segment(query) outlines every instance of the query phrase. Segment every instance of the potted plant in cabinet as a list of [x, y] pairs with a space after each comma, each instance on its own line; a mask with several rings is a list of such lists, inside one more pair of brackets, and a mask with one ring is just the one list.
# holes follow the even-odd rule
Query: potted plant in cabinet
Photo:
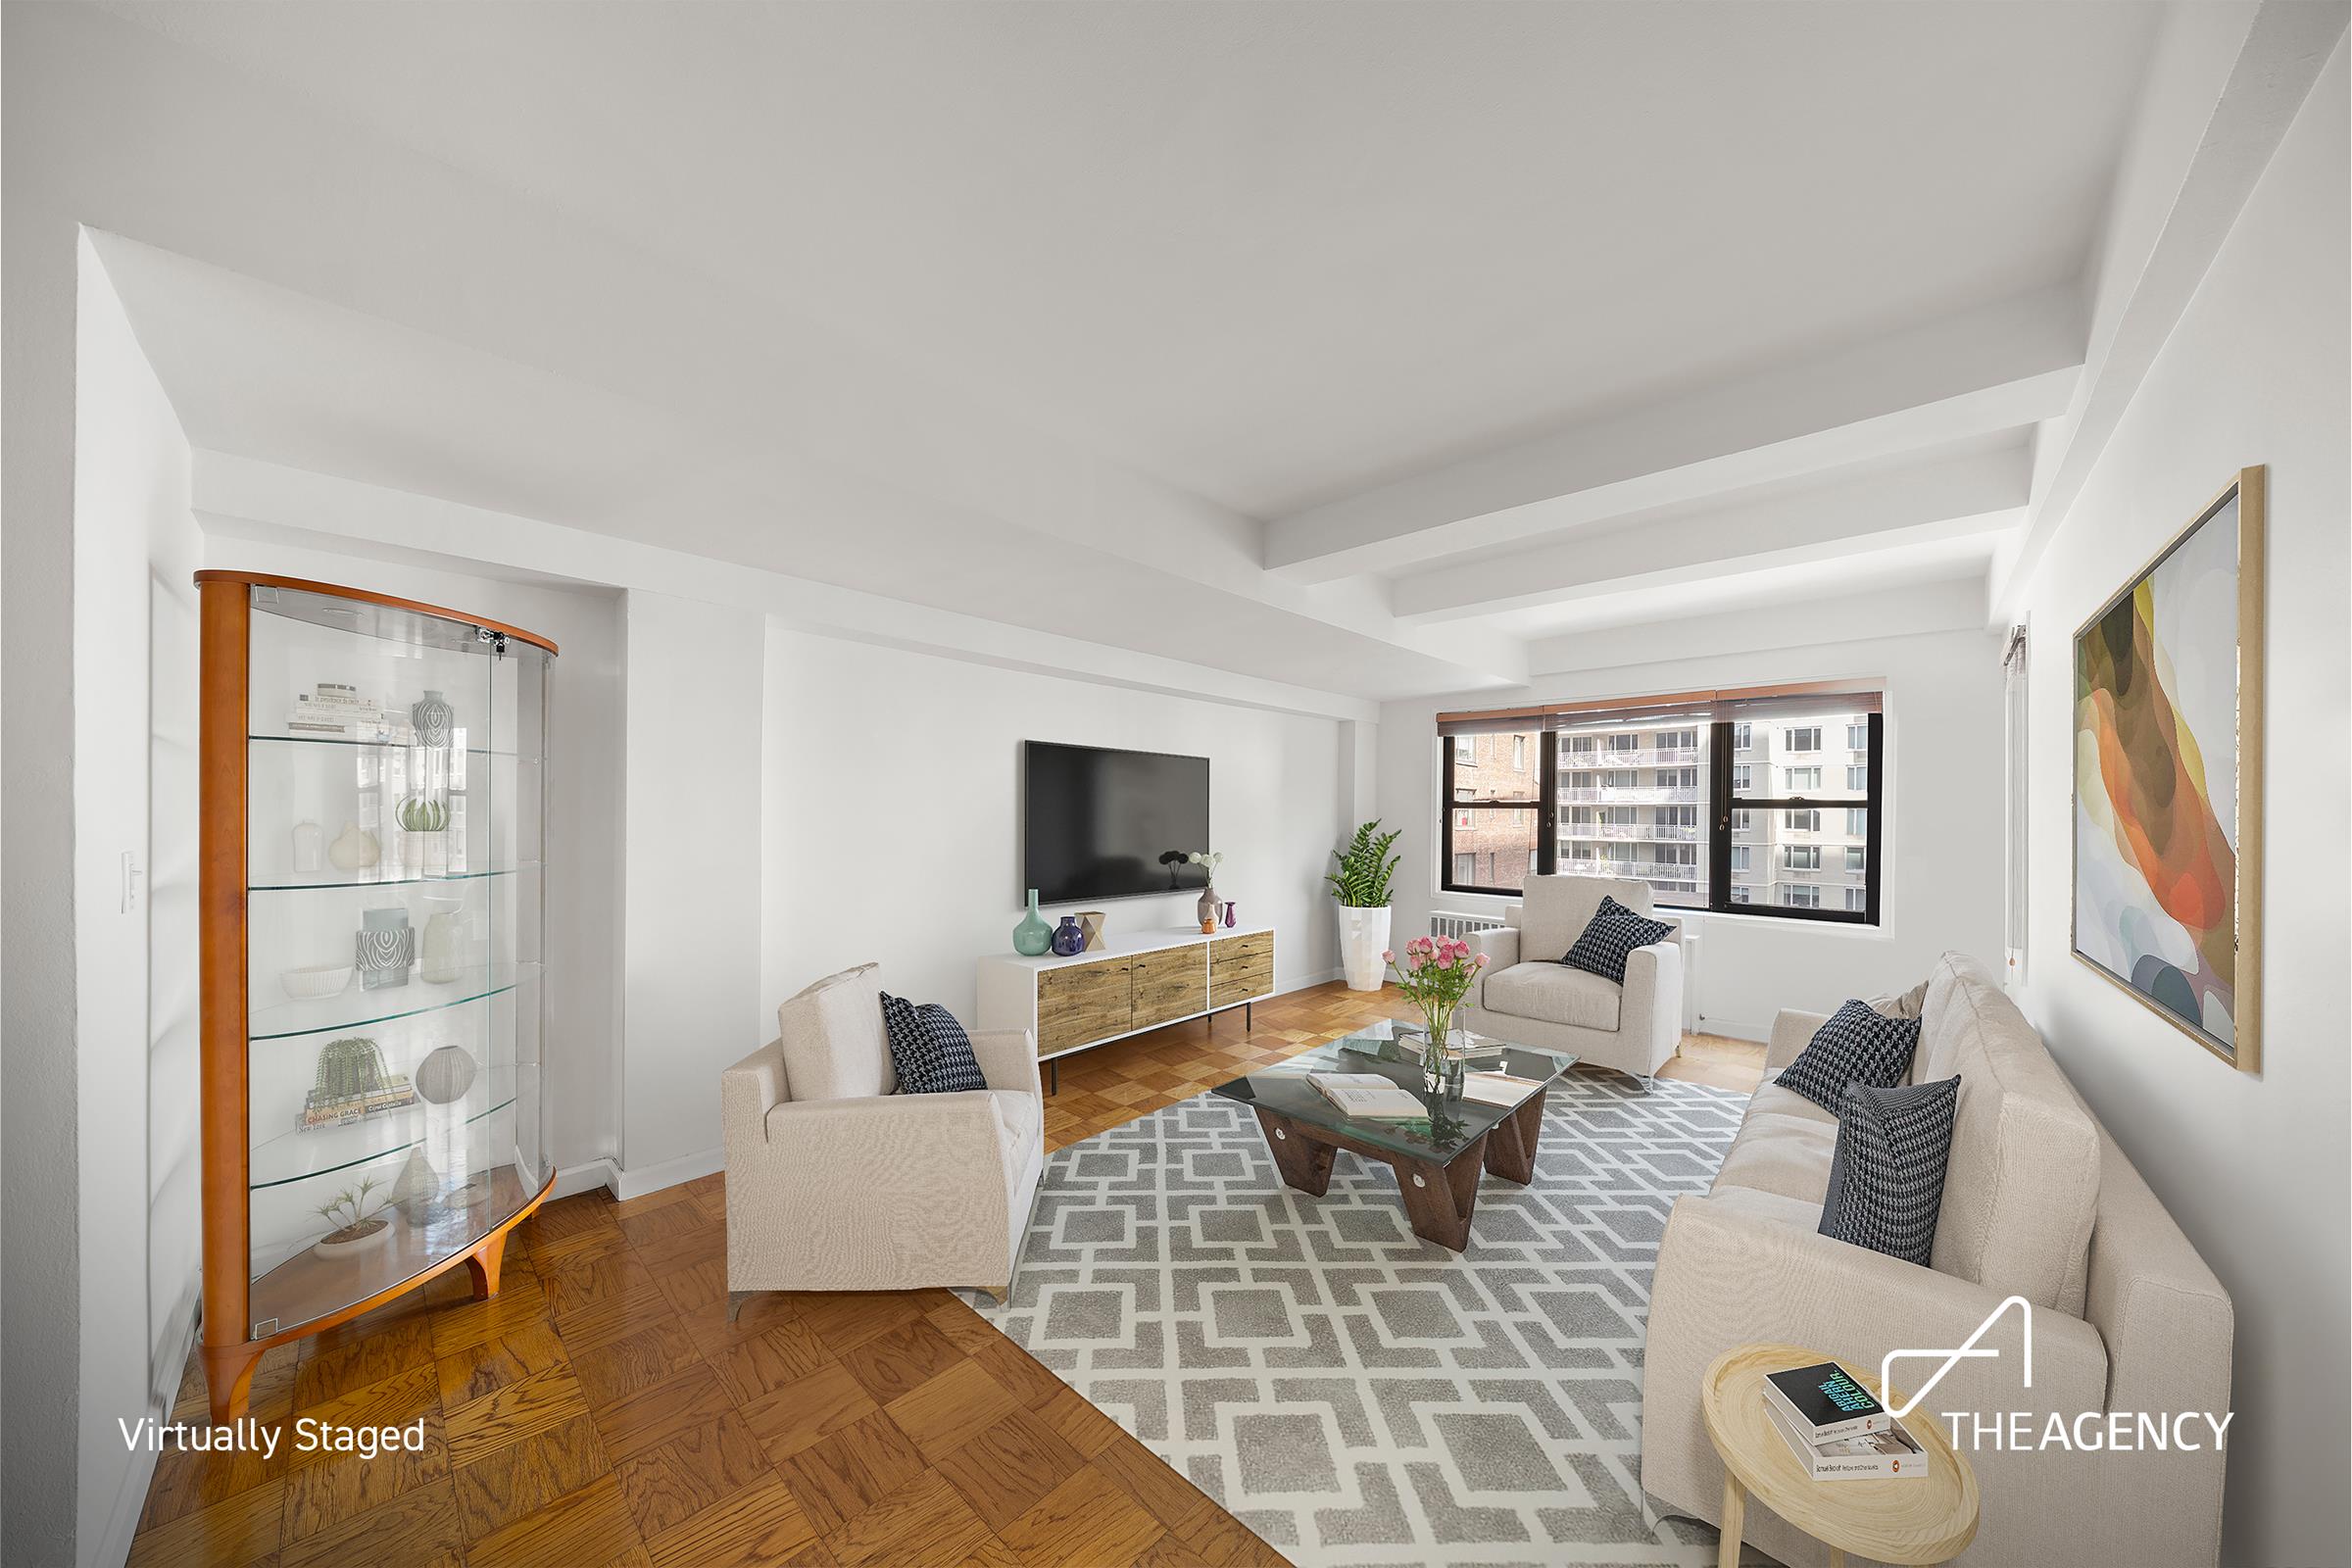
[[1339, 940], [1346, 984], [1354, 991], [1378, 991], [1384, 984], [1391, 930], [1390, 888], [1399, 858], [1389, 854], [1401, 830], [1381, 833], [1378, 819], [1361, 824], [1346, 849], [1332, 852], [1338, 867], [1325, 875], [1338, 905]]

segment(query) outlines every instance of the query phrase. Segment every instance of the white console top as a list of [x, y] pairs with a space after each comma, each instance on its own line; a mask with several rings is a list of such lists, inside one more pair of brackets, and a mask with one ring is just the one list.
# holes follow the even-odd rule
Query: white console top
[[1008, 953], [987, 956], [987, 960], [1037, 970], [1079, 964], [1133, 954], [1209, 943], [1218, 940], [1253, 934], [1270, 934], [1275, 929], [1269, 924], [1241, 924], [1229, 929], [1220, 925], [1213, 934], [1200, 932], [1197, 926], [1123, 932], [1106, 932], [1100, 947], [1068, 957], [1050, 954], [1034, 956]]

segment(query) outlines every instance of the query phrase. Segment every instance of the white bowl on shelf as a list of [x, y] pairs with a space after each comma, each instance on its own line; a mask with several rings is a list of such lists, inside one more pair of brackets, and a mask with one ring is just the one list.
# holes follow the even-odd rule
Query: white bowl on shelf
[[354, 972], [354, 966], [349, 964], [327, 964], [292, 969], [281, 973], [281, 985], [288, 996], [296, 1001], [324, 999], [339, 995], [349, 984]]

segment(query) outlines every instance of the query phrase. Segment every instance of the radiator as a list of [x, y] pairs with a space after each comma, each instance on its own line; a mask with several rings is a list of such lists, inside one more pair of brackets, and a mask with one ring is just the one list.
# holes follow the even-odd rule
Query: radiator
[[1496, 916], [1458, 913], [1449, 911], [1433, 911], [1430, 917], [1430, 935], [1437, 937], [1462, 938], [1475, 931], [1499, 929], [1505, 924], [1504, 920]]

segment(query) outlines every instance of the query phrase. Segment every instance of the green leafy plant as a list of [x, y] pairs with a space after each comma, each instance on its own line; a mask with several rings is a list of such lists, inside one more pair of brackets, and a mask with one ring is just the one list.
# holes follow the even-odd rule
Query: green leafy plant
[[359, 1230], [369, 1217], [368, 1199], [378, 1184], [373, 1178], [365, 1178], [356, 1189], [347, 1189], [325, 1203], [318, 1205], [318, 1210], [335, 1229], [327, 1240], [347, 1237]]
[[1401, 834], [1401, 829], [1380, 834], [1381, 821], [1376, 819], [1360, 825], [1347, 849], [1332, 852], [1339, 868], [1325, 875], [1335, 898], [1345, 907], [1372, 907], [1389, 906], [1391, 881], [1400, 858], [1388, 854]]

